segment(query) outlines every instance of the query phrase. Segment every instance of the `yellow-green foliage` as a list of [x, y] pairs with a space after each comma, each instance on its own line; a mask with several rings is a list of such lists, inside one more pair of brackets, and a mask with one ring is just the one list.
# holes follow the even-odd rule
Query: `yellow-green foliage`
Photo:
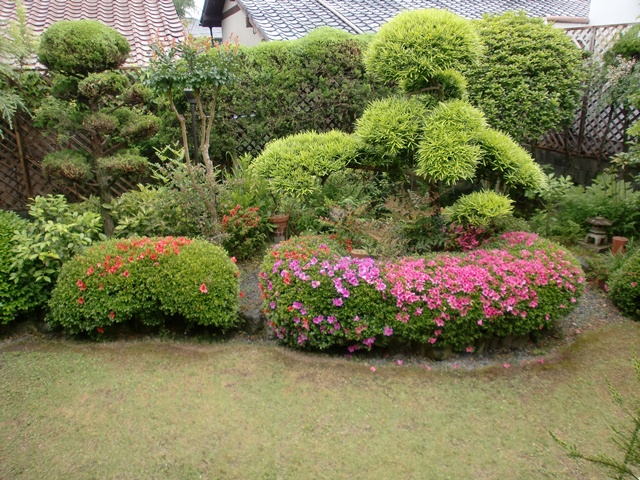
[[417, 147], [424, 120], [427, 115], [428, 110], [423, 99], [414, 97], [393, 96], [385, 99], [373, 101], [367, 108], [361, 117], [357, 120], [354, 135], [365, 145], [364, 149], [367, 155], [366, 163], [381, 166], [393, 166], [409, 159]]
[[349, 163], [353, 162], [356, 156], [358, 141], [351, 135], [334, 130], [326, 133], [306, 132], [289, 136], [270, 142], [259, 156], [254, 159], [251, 168], [259, 175], [268, 180], [270, 190], [274, 193], [287, 196], [302, 198], [307, 196], [316, 191], [327, 177], [333, 173], [344, 169]]
[[440, 103], [426, 119], [422, 137], [418, 149], [416, 174], [431, 180], [452, 184], [462, 180], [471, 180], [475, 175], [477, 166], [481, 156], [481, 148], [473, 143], [474, 138], [486, 127], [486, 123], [481, 112], [464, 101], [458, 100]]
[[493, 181], [502, 181], [509, 188], [535, 191], [545, 187], [548, 178], [526, 150], [519, 145], [508, 135], [496, 130], [487, 128], [481, 131], [477, 138], [482, 151], [480, 162], [481, 167], [478, 173], [479, 177]]
[[497, 220], [511, 215], [513, 211], [512, 200], [505, 196], [492, 191], [478, 191], [461, 197], [450, 207], [445, 210], [446, 215], [450, 217], [453, 222], [464, 225], [472, 225], [478, 227], [490, 227]]
[[365, 64], [368, 70], [385, 81], [398, 83], [405, 91], [410, 92], [433, 86], [436, 77], [449, 70], [462, 71], [475, 62], [482, 50], [480, 39], [472, 23], [446, 10], [434, 9], [427, 9], [402, 12], [380, 28], [379, 32], [373, 37], [365, 56]]

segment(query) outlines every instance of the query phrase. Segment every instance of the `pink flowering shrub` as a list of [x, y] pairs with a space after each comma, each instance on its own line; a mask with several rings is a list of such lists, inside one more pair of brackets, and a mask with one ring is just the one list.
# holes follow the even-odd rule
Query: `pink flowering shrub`
[[[532, 234], [519, 232], [505, 234], [488, 248], [457, 254], [442, 253], [425, 258], [403, 258], [380, 265], [371, 259], [352, 259], [327, 244], [302, 245], [303, 240], [295, 238], [276, 247], [265, 259], [260, 279], [265, 298], [265, 313], [277, 336], [287, 344], [301, 347], [324, 348], [337, 345], [348, 345], [350, 350], [385, 345], [393, 335], [401, 340], [470, 351], [478, 340], [509, 335], [526, 335], [544, 327], [572, 309], [582, 292], [583, 279], [579, 265], [565, 250]], [[337, 320], [341, 329], [337, 330], [333, 326]], [[323, 323], [328, 316], [333, 320], [327, 324]], [[304, 258], [288, 258], [294, 254]]]
[[337, 346], [346, 346], [352, 351], [386, 344], [394, 329], [389, 322], [393, 320], [394, 307], [389, 303], [381, 302], [386, 288], [379, 265], [371, 259], [357, 259], [347, 256], [344, 247], [327, 237], [294, 237], [277, 245], [265, 256], [259, 281], [264, 300], [264, 312], [272, 329], [282, 342], [294, 347], [303, 348], [325, 349]]
[[60, 276], [52, 293], [47, 321], [54, 326], [58, 326], [70, 333], [93, 332], [103, 333], [111, 325], [127, 322], [138, 322], [148, 326], [159, 326], [170, 316], [177, 316], [193, 324], [214, 326], [225, 331], [236, 324], [238, 307], [238, 269], [222, 248], [201, 240], [166, 237], [112, 240], [96, 244], [63, 265]]
[[636, 320], [640, 320], [640, 250], [626, 260], [622, 266], [611, 277], [609, 283], [610, 291], [610, 295], [613, 301], [620, 309], [624, 314]]

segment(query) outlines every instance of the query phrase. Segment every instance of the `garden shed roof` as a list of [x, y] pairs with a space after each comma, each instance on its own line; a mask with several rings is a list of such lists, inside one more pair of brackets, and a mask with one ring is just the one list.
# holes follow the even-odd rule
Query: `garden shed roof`
[[[97, 20], [113, 28], [126, 37], [131, 47], [131, 53], [125, 65], [130, 67], [147, 65], [152, 53], [148, 43], [157, 36], [163, 39], [182, 39], [184, 30], [171, 0], [23, 0], [27, 11], [27, 23], [37, 35], [41, 34], [53, 23], [63, 20]], [[0, 0], [0, 19], [15, 19], [15, 1]]]
[[[549, 0], [545, 1], [527, 0], [237, 0], [238, 5], [245, 11], [251, 24], [268, 40], [282, 40], [299, 38], [317, 27], [328, 26], [345, 30], [351, 33], [374, 33], [383, 24], [403, 10], [434, 8], [446, 9], [466, 18], [476, 19], [487, 13], [501, 14], [511, 10], [524, 10], [529, 16], [567, 20], [574, 19], [586, 20], [589, 14], [590, 0]], [[217, 2], [207, 1], [212, 5]]]

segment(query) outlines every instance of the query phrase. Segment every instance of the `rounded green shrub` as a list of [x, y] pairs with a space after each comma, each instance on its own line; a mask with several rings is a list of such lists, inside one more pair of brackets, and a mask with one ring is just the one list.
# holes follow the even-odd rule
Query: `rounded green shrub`
[[640, 24], [636, 24], [621, 33], [611, 48], [606, 52], [609, 56], [614, 55], [618, 55], [630, 60], [631, 59], [636, 59], [640, 58]]
[[471, 225], [475, 227], [481, 227], [485, 228], [490, 227], [499, 219], [510, 216], [513, 212], [512, 200], [506, 196], [492, 191], [477, 191], [461, 197], [451, 206], [445, 209], [445, 213], [455, 223], [463, 225]]
[[274, 333], [283, 343], [296, 348], [322, 349], [346, 346], [350, 352], [389, 344], [391, 340], [435, 347], [450, 347], [458, 351], [472, 351], [488, 340], [514, 335], [525, 336], [551, 325], [575, 306], [582, 292], [584, 280], [578, 262], [564, 249], [533, 234], [514, 232], [504, 234], [493, 245], [461, 254], [442, 253], [424, 258], [402, 258], [382, 263], [369, 258], [359, 259], [350, 257], [341, 246], [321, 237], [295, 237], [278, 245], [265, 256], [259, 281], [264, 295], [264, 312]]
[[143, 175], [149, 166], [148, 160], [144, 157], [131, 153], [124, 152], [108, 157], [99, 158], [97, 162], [100, 169], [109, 175], [113, 176], [124, 175]]
[[78, 92], [86, 98], [94, 100], [104, 96], [117, 96], [124, 92], [129, 86], [129, 79], [123, 74], [117, 71], [108, 71], [106, 72], [92, 73], [88, 75], [78, 83]]
[[484, 57], [467, 71], [470, 101], [484, 112], [490, 125], [508, 134], [518, 142], [535, 141], [550, 130], [559, 128], [573, 121], [582, 90], [582, 83], [585, 77], [581, 51], [563, 30], [545, 23], [543, 19], [529, 18], [523, 13], [508, 12], [502, 15], [488, 15], [475, 24], [486, 47]]
[[42, 169], [46, 176], [54, 178], [63, 178], [71, 181], [80, 182], [86, 181], [92, 177], [91, 167], [85, 155], [79, 151], [70, 149], [60, 150], [46, 155], [42, 161], [41, 165]]
[[14, 248], [17, 242], [14, 238], [14, 233], [26, 228], [28, 222], [12, 212], [0, 210], [0, 325], [5, 324], [15, 319], [17, 315], [28, 311], [39, 304], [40, 294], [40, 284], [35, 283], [33, 279], [15, 282], [11, 277], [15, 255]]
[[624, 314], [636, 320], [640, 320], [640, 251], [633, 255], [612, 275], [608, 285], [610, 289], [610, 295], [613, 301], [620, 309]]
[[38, 60], [50, 70], [73, 76], [85, 76], [90, 73], [117, 68], [125, 62], [130, 52], [130, 47], [125, 37], [113, 29], [95, 20], [88, 20], [68, 21], [64, 20], [53, 24], [42, 35], [38, 52]]
[[145, 238], [116, 240], [95, 244], [65, 264], [52, 294], [47, 322], [70, 333], [102, 333], [113, 324], [138, 322], [148, 326], [162, 325], [169, 316], [177, 316], [194, 325], [214, 326], [224, 332], [236, 324], [238, 308], [238, 270], [223, 249], [202, 240], [193, 240], [182, 237]]
[[363, 143], [366, 154], [365, 163], [383, 167], [398, 166], [406, 166], [417, 147], [425, 117], [428, 112], [427, 107], [422, 99], [415, 97], [392, 96], [385, 99], [374, 101], [368, 106], [361, 117], [357, 120], [354, 135]]
[[365, 64], [368, 70], [385, 81], [396, 83], [409, 92], [431, 87], [434, 80], [446, 71], [463, 71], [475, 62], [482, 50], [480, 39], [472, 23], [446, 10], [434, 9], [404, 11], [381, 27], [374, 36], [365, 55]]
[[519, 145], [508, 135], [493, 129], [487, 128], [480, 132], [476, 140], [482, 150], [478, 174], [480, 178], [494, 182], [502, 182], [508, 189], [535, 191], [544, 188], [547, 183], [547, 178], [541, 168], [526, 150]]
[[342, 170], [356, 158], [358, 143], [354, 136], [334, 130], [327, 133], [305, 132], [275, 140], [268, 144], [260, 155], [256, 157], [250, 167], [255, 173], [268, 180], [271, 191], [277, 194], [291, 197], [304, 198], [317, 191], [321, 185], [331, 174]]

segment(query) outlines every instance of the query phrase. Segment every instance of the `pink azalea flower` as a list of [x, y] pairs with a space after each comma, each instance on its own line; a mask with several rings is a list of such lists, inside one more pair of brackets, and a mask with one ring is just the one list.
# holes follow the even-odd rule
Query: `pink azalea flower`
[[385, 336], [391, 336], [393, 333], [393, 329], [387, 326], [385, 326], [383, 332]]
[[507, 369], [510, 368], [510, 364], [509, 363], [506, 363], [503, 365], [505, 369], [506, 367]]
[[373, 366], [371, 366], [370, 369], [371, 372], [376, 372], [376, 368]]
[[403, 360], [398, 359], [397, 362], [396, 360], [397, 365], [403, 365]]
[[334, 306], [335, 306], [339, 307], [343, 305], [343, 301], [342, 298], [334, 298], [333, 301]]
[[466, 352], [471, 353], [472, 353], [474, 349], [473, 348], [472, 346], [468, 346], [467, 348], [466, 346]]
[[203, 282], [200, 287], [199, 289], [201, 293], [206, 294], [208, 293], [208, 291], [206, 286]]

